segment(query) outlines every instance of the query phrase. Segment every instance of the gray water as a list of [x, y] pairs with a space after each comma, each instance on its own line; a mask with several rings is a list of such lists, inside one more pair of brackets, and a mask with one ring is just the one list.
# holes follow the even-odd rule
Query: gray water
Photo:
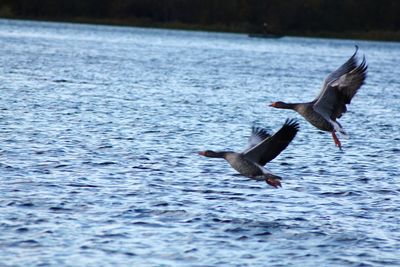
[[[400, 78], [400, 43], [299, 38], [257, 39], [238, 34], [230, 34], [0, 20], [0, 266], [316, 266], [399, 266], [400, 236]], [[348, 111], [340, 120], [351, 138], [342, 140], [343, 152], [336, 148], [329, 133], [319, 132], [292, 111], [271, 109], [266, 105], [274, 101], [310, 101], [318, 93], [324, 77], [352, 55], [355, 43], [360, 46], [360, 55], [365, 54], [369, 65], [368, 80], [353, 100]], [[196, 152], [205, 149], [240, 151], [245, 148], [252, 124], [264, 127], [275, 133], [287, 118], [298, 118], [301, 131], [286, 150], [266, 167], [283, 178], [283, 188], [277, 189], [236, 174], [225, 161], [201, 157]]]

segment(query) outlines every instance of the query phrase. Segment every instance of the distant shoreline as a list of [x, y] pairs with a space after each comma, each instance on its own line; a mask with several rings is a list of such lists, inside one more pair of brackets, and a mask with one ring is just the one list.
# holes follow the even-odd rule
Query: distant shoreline
[[[24, 20], [67, 23], [79, 23], [97, 25], [124, 26], [133, 27], [153, 28], [164, 29], [186, 30], [197, 31], [220, 32], [233, 33], [252, 34], [261, 32], [252, 32], [246, 31], [245, 25], [241, 26], [228, 26], [220, 24], [206, 25], [190, 24], [178, 22], [173, 22], [161, 23], [143, 19], [103, 19], [81, 18], [68, 18], [64, 19], [21, 17], [0, 17], [0, 19], [20, 20]], [[343, 32], [321, 31], [315, 32], [303, 32], [293, 31], [285, 33], [281, 33], [281, 35], [291, 37], [329, 38], [340, 39], [360, 40], [381, 41], [392, 41], [396, 42], [400, 41], [400, 30], [398, 31], [375, 31], [357, 32], [353, 31]]]

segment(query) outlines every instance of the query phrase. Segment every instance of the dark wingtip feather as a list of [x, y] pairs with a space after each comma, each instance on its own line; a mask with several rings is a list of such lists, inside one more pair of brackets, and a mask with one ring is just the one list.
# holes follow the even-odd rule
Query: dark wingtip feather
[[287, 127], [291, 128], [297, 132], [298, 130], [299, 132], [300, 126], [297, 120], [295, 119], [286, 119], [284, 126]]
[[352, 56], [351, 56], [349, 60], [351, 60], [355, 59], [356, 56], [358, 52], [359, 47], [357, 46], [359, 45], [355, 45], [355, 51]]
[[259, 136], [262, 140], [263, 139], [267, 138], [271, 136], [266, 129], [259, 127], [253, 125], [252, 128], [252, 134]]
[[363, 55], [363, 58], [361, 62], [353, 71], [355, 73], [360, 74], [360, 77], [362, 81], [362, 85], [363, 84], [365, 79], [366, 79], [368, 66], [366, 60], [365, 55]]
[[360, 68], [362, 72], [366, 73], [367, 69], [368, 69], [368, 65], [366, 61], [365, 55], [363, 55], [363, 59], [360, 65]]

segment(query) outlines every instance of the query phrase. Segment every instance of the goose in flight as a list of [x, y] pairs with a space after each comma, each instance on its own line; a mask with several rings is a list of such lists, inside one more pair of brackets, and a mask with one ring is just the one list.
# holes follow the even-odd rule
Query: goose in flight
[[317, 128], [323, 131], [331, 132], [335, 145], [341, 149], [341, 143], [336, 134], [337, 131], [344, 136], [348, 136], [337, 119], [340, 118], [347, 110], [346, 105], [350, 103], [352, 99], [357, 92], [359, 88], [363, 85], [367, 75], [367, 65], [365, 55], [359, 64], [357, 58], [358, 45], [356, 49], [353, 55], [341, 66], [326, 77], [323, 84], [322, 89], [317, 97], [313, 101], [304, 103], [287, 103], [279, 101], [270, 104], [271, 107], [283, 109], [291, 109], [296, 111], [306, 119], [310, 123]]
[[221, 151], [217, 152], [209, 150], [199, 152], [200, 155], [213, 158], [223, 158], [238, 172], [243, 175], [256, 180], [266, 181], [270, 185], [276, 188], [280, 186], [281, 177], [275, 175], [266, 170], [263, 166], [276, 157], [286, 148], [296, 135], [299, 129], [298, 121], [292, 120], [286, 120], [286, 121], [279, 131], [272, 136], [264, 129], [252, 126], [252, 133], [249, 139], [249, 146], [247, 149], [240, 153], [229, 151]]

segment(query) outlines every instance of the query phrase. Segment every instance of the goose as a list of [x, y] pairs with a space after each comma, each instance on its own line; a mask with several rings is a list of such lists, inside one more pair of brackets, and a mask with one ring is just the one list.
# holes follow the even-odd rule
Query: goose
[[354, 54], [341, 66], [326, 77], [321, 90], [319, 94], [313, 101], [304, 103], [287, 103], [280, 101], [270, 104], [271, 107], [282, 109], [290, 109], [294, 110], [304, 117], [307, 121], [320, 130], [330, 132], [335, 144], [340, 150], [342, 147], [341, 143], [336, 134], [336, 131], [345, 137], [349, 136], [347, 134], [341, 125], [337, 120], [339, 118], [347, 111], [346, 105], [350, 104], [351, 100], [357, 92], [359, 88], [363, 85], [367, 75], [367, 68], [368, 68], [365, 57], [365, 55], [359, 65], [356, 57], [358, 49], [356, 44]]
[[229, 151], [222, 151], [216, 152], [211, 150], [199, 151], [199, 155], [212, 158], [224, 158], [231, 166], [231, 167], [241, 174], [252, 179], [265, 182], [275, 188], [281, 187], [280, 177], [271, 173], [263, 167], [264, 165], [279, 155], [289, 144], [294, 139], [299, 129], [298, 121], [287, 119], [281, 129], [272, 136], [263, 128], [253, 126], [251, 135], [248, 141], [249, 144], [247, 149], [240, 153]]

